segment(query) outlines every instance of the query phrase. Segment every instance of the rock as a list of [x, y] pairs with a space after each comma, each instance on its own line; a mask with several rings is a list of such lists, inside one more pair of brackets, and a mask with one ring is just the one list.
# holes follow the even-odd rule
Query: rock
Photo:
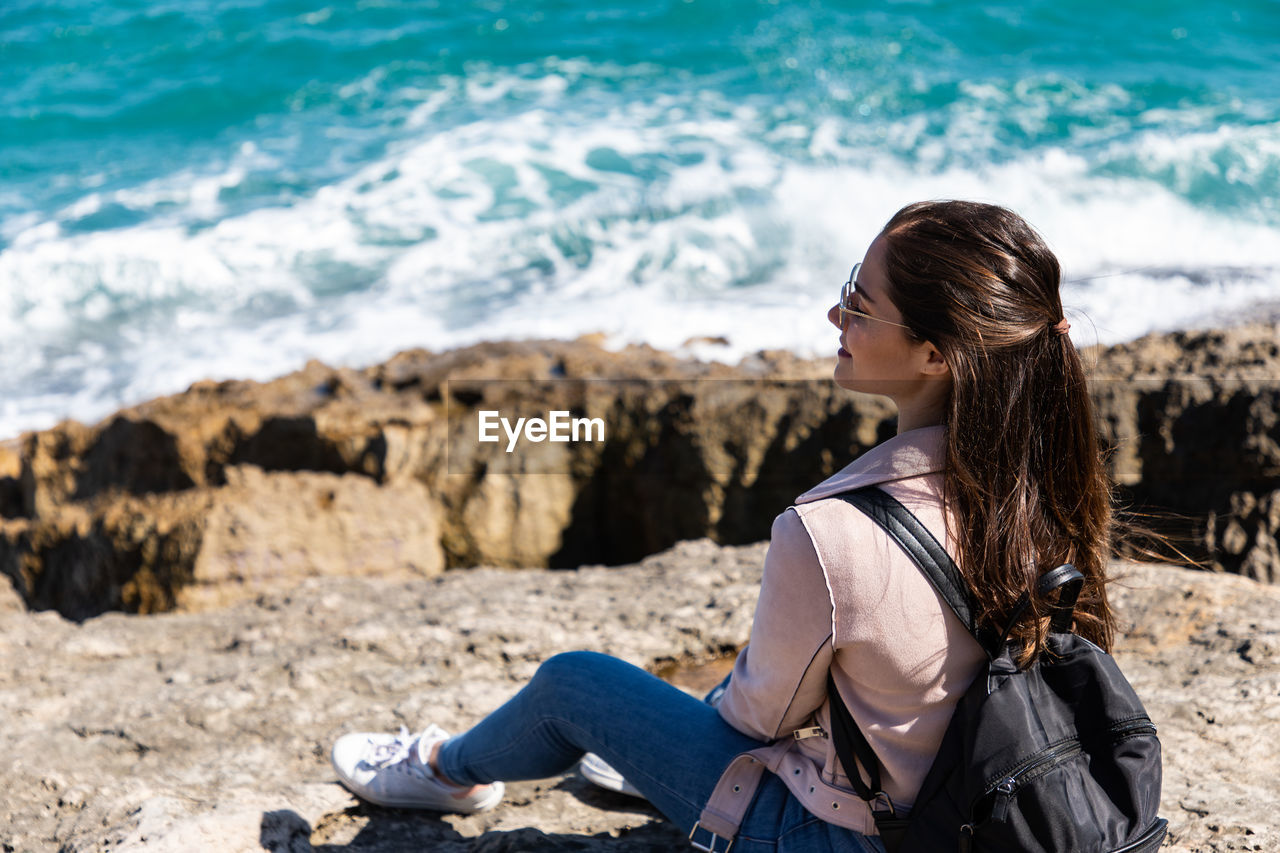
[[[611, 353], [586, 340], [487, 343], [438, 354], [414, 349], [361, 372], [315, 363], [273, 382], [199, 382], [186, 392], [127, 409], [93, 427], [69, 422], [0, 446], [0, 565], [29, 608], [51, 608], [78, 620], [113, 608], [142, 613], [229, 601], [306, 575], [365, 572], [362, 561], [389, 570], [430, 574], [441, 566], [572, 567], [587, 563], [626, 564], [686, 539], [706, 537], [727, 545], [765, 538], [773, 517], [799, 493], [895, 431], [891, 410], [881, 398], [846, 394], [829, 381], [830, 363], [763, 351], [732, 367], [683, 359], [642, 346]], [[1280, 388], [1277, 326], [1263, 325], [1225, 331], [1172, 333], [1085, 354], [1120, 497], [1206, 567], [1270, 581], [1280, 577]], [[545, 420], [555, 410], [608, 426], [604, 441], [527, 444], [518, 452], [478, 440], [481, 411]]]
[[1123, 502], [1149, 513], [1151, 526], [1173, 535], [1188, 554], [1216, 570], [1238, 573], [1271, 583], [1280, 578], [1280, 555], [1277, 550], [1280, 516], [1274, 494], [1280, 487], [1280, 326], [1269, 324], [1228, 329], [1152, 335], [1087, 355], [1097, 361], [1090, 379], [1111, 443], [1119, 448], [1112, 460], [1113, 472], [1123, 489]]
[[0, 582], [0, 613], [15, 611], [22, 611], [26, 609], [24, 602], [21, 596], [8, 579], [2, 579]]
[[1188, 378], [1197, 379], [1224, 378], [1276, 380], [1276, 364], [1280, 358], [1280, 323], [1262, 323], [1230, 328], [1153, 333], [1127, 343], [1086, 350], [1083, 354], [1095, 375], [1135, 380], [1161, 380], [1169, 378]]
[[0, 441], [0, 519], [17, 517], [22, 514], [22, 485], [21, 481], [23, 466], [20, 442], [15, 440]]
[[[384, 838], [379, 849], [469, 850], [489, 830], [488, 844], [525, 844], [531, 827], [563, 837], [564, 849], [588, 849], [617, 835], [621, 850], [674, 846], [681, 839], [648, 809], [570, 778], [513, 785], [509, 806], [484, 816], [438, 818], [361, 806], [334, 782], [326, 749], [344, 731], [438, 722], [458, 730], [504, 700], [554, 651], [579, 647], [610, 651], [644, 666], [713, 657], [741, 643], [748, 629], [762, 548], [721, 549], [705, 541], [687, 544], [623, 572], [596, 567], [565, 572], [483, 569], [426, 579], [316, 577], [225, 610], [137, 617], [111, 612], [76, 624], [51, 613], [0, 613], [0, 710], [7, 785], [0, 795], [0, 821], [13, 848], [217, 850], [300, 849], [308, 834], [316, 845]], [[640, 600], [637, 584], [653, 588]]]
[[[172, 613], [143, 617], [110, 612], [76, 624], [50, 612], [0, 612], [0, 742], [7, 782], [0, 792], [0, 837], [10, 850], [304, 850], [349, 847], [370, 851], [643, 851], [683, 849], [682, 835], [643, 803], [595, 789], [574, 775], [514, 785], [499, 809], [477, 816], [440, 816], [361, 805], [336, 783], [326, 752], [345, 731], [423, 726], [431, 720], [461, 730], [512, 694], [548, 656], [569, 648], [596, 648], [661, 673], [724, 658], [747, 639], [765, 546], [721, 547], [704, 540], [685, 543], [631, 566], [567, 571], [479, 569], [424, 578], [315, 576], [218, 611]], [[1166, 752], [1162, 814], [1170, 820], [1174, 851], [1278, 848], [1280, 836], [1280, 781], [1267, 770], [1280, 764], [1280, 590], [1244, 578], [1158, 567], [1130, 567], [1112, 592], [1123, 629], [1117, 656], [1158, 725]]]
[[1169, 821], [1173, 850], [1280, 850], [1280, 789], [1273, 771], [1280, 763], [1280, 698], [1280, 589], [1240, 577], [1182, 570], [1131, 567], [1127, 578], [1112, 586], [1112, 597], [1125, 629], [1116, 656], [1159, 728], [1165, 762], [1162, 813]]
[[191, 584], [180, 589], [178, 604], [185, 608], [208, 607], [268, 591], [292, 587], [303, 577], [318, 575], [412, 574], [430, 576], [444, 570], [444, 560], [435, 508], [422, 485], [412, 480], [379, 486], [367, 477], [306, 472], [293, 474], [265, 473], [251, 465], [227, 469], [228, 486], [216, 492], [216, 501], [205, 511], [202, 543], [194, 563]]
[[[730, 544], [757, 541], [797, 492], [797, 477], [813, 483], [892, 431], [885, 402], [845, 395], [830, 384], [790, 380], [804, 372], [800, 361], [763, 353], [747, 370], [684, 360], [641, 346], [612, 354], [588, 343], [539, 342], [480, 345], [439, 355], [411, 350], [367, 371], [333, 370], [317, 363], [270, 383], [199, 383], [185, 393], [135, 406], [92, 428], [70, 422], [21, 439], [21, 511], [0, 523], [0, 565], [32, 608], [51, 608], [78, 620], [112, 608], [144, 613], [233, 598], [290, 577], [344, 571], [341, 542], [348, 531], [370, 531], [413, 552], [396, 558], [413, 570], [479, 565], [572, 567], [587, 562], [626, 563], [685, 539], [709, 536]], [[592, 443], [543, 443], [517, 455], [476, 440], [480, 410], [498, 411], [513, 418], [566, 411], [609, 424], [607, 441]], [[339, 494], [361, 495], [321, 506], [320, 476], [344, 477]], [[245, 471], [265, 471], [246, 495]], [[259, 538], [246, 554], [234, 542], [246, 536]], [[296, 510], [286, 513], [288, 491], [299, 493]], [[375, 547], [371, 560], [391, 565]]]
[[10, 521], [0, 533], [9, 548], [7, 576], [26, 581], [25, 598], [35, 609], [51, 608], [77, 620], [115, 609], [148, 614], [182, 606], [190, 609], [208, 607], [296, 584], [302, 578], [315, 575], [406, 574], [433, 575], [445, 568], [436, 508], [421, 484], [411, 480], [380, 486], [366, 477], [350, 474], [264, 472], [252, 466], [233, 466], [223, 470], [224, 486], [140, 496], [122, 495], [113, 500], [56, 507], [39, 519]]

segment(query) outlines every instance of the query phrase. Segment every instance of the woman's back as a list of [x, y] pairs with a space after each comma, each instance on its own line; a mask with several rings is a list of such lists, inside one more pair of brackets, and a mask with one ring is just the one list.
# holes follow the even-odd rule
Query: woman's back
[[[887, 793], [899, 804], [910, 805], [929, 767], [956, 703], [978, 670], [983, 653], [911, 560], [872, 520], [837, 496], [864, 486], [879, 486], [903, 503], [946, 545], [941, 494], [945, 431], [940, 426], [910, 430], [870, 450], [845, 469], [805, 494], [775, 524], [750, 645], [739, 658], [721, 706], [722, 716], [738, 729], [768, 740], [815, 726], [831, 732], [825, 680], [829, 668], [839, 691], [882, 761]], [[812, 775], [845, 790], [850, 788], [830, 737], [812, 737], [793, 742], [797, 760], [787, 785], [810, 810], [831, 812], [827, 786], [812, 784]], [[846, 813], [847, 826], [870, 833], [869, 814], [864, 806]]]

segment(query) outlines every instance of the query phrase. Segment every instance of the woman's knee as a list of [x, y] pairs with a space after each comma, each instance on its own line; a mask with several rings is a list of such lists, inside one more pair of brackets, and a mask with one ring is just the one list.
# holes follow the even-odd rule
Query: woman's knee
[[550, 681], [567, 684], [579, 680], [592, 680], [603, 667], [607, 666], [606, 662], [613, 659], [600, 653], [585, 651], [572, 651], [559, 653], [541, 663], [535, 675], [535, 680]]
[[531, 688], [543, 694], [550, 694], [572, 704], [609, 694], [622, 688], [627, 676], [633, 674], [645, 674], [641, 670], [619, 659], [599, 653], [586, 651], [574, 651], [557, 654], [541, 664], [530, 684]]

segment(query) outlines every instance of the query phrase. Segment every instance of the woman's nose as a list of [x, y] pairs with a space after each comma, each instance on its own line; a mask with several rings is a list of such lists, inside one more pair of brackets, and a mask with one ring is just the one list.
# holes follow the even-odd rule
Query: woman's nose
[[835, 326], [843, 331], [843, 327], [841, 322], [842, 318], [838, 305], [833, 305], [828, 312], [828, 320]]

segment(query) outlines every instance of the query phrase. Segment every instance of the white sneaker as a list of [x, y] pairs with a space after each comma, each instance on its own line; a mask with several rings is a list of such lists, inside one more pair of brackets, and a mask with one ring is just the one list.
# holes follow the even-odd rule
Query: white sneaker
[[599, 787], [641, 799], [646, 799], [643, 794], [627, 781], [619, 772], [597, 755], [593, 753], [586, 753], [579, 763], [579, 770], [583, 777]]
[[382, 806], [426, 809], [435, 811], [468, 814], [492, 808], [502, 799], [504, 787], [501, 781], [479, 787], [474, 793], [463, 794], [469, 788], [460, 788], [442, 781], [432, 772], [427, 760], [435, 744], [448, 738], [450, 734], [433, 724], [418, 735], [411, 737], [406, 727], [401, 727], [400, 734], [360, 733], [344, 735], [335, 742], [330, 759], [343, 785], [362, 799]]

